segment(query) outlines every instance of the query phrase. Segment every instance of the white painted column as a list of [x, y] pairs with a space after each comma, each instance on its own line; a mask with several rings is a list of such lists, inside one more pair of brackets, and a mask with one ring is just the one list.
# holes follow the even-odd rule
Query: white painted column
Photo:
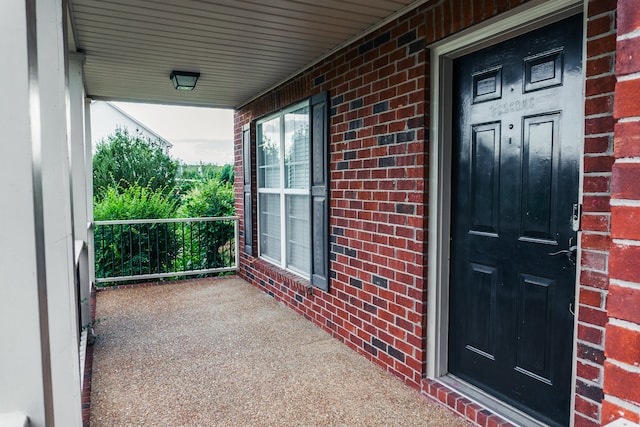
[[[69, 92], [69, 136], [73, 210], [73, 227], [76, 250], [75, 254], [79, 257], [78, 264], [80, 284], [79, 294], [80, 304], [80, 323], [82, 327], [88, 327], [90, 320], [90, 281], [88, 249], [87, 244], [89, 239], [87, 226], [88, 222], [87, 177], [85, 146], [85, 98], [83, 78], [83, 71], [84, 55], [71, 53], [69, 57], [68, 68]], [[80, 367], [80, 372], [83, 372], [83, 367]]]
[[[93, 223], [93, 191], [92, 158], [93, 154], [91, 122], [91, 99], [85, 99], [85, 154], [86, 186], [87, 210], [87, 219], [88, 223]], [[95, 283], [95, 268], [94, 235], [93, 226], [88, 231], [88, 249], [89, 277], [91, 286]]]
[[52, 402], [50, 374], [46, 276], [44, 270], [44, 255], [42, 223], [42, 212], [39, 205], [41, 196], [40, 157], [40, 130], [35, 29], [36, 25], [35, 1], [5, 1], [0, 16], [0, 49], [5, 60], [0, 68], [0, 81], [10, 83], [3, 85], [3, 93], [0, 99], [0, 126], [3, 136], [0, 145], [0, 268], [2, 274], [0, 281], [0, 342], [2, 346], [0, 353], [0, 413], [21, 412], [29, 416], [32, 426], [53, 425], [53, 406], [46, 403]]
[[75, 239], [86, 241], [87, 235], [87, 195], [86, 188], [87, 182], [86, 178], [85, 135], [85, 98], [83, 82], [83, 72], [84, 54], [69, 54], [69, 92], [70, 114], [69, 120], [70, 124], [69, 134], [70, 140], [70, 149], [73, 196], [74, 233]]
[[20, 412], [28, 416], [32, 426], [78, 426], [82, 424], [81, 416], [78, 344], [77, 300], [74, 281], [71, 185], [67, 124], [67, 81], [64, 40], [62, 0], [26, 0], [4, 4], [0, 20], [0, 48], [7, 59], [0, 69], [0, 81], [8, 82], [0, 99], [0, 124], [3, 130], [3, 141], [0, 145], [0, 195], [2, 202], [0, 213], [0, 293], [0, 414]]
[[[59, 426], [82, 426], [81, 395], [79, 359], [79, 331], [78, 308], [79, 294], [75, 282], [74, 241], [69, 134], [70, 116], [69, 91], [67, 73], [63, 4], [61, 0], [36, 0], [38, 56], [42, 151], [43, 205], [49, 321], [51, 345], [51, 367], [55, 424]], [[81, 119], [78, 126], [84, 126]]]

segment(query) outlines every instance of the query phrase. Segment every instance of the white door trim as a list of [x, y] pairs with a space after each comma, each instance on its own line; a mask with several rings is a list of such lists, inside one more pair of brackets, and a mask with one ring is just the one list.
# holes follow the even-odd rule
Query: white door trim
[[[444, 376], [448, 373], [449, 273], [450, 249], [451, 178], [451, 147], [452, 107], [451, 96], [441, 96], [452, 92], [452, 63], [453, 59], [525, 33], [587, 10], [587, 0], [533, 0], [522, 5], [429, 46], [430, 56], [430, 138], [429, 155], [430, 159], [429, 188], [428, 281], [427, 346], [427, 377], [434, 379]], [[581, 170], [579, 194], [582, 198], [582, 174]], [[572, 383], [575, 390], [575, 362]], [[586, 50], [583, 44], [583, 63], [585, 59]], [[586, 16], [585, 12], [585, 35], [586, 31]], [[583, 33], [583, 43], [586, 39]]]

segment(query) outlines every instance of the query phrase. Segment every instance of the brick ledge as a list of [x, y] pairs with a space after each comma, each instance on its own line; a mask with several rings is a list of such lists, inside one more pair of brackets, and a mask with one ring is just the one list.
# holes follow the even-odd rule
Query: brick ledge
[[444, 407], [456, 415], [470, 422], [473, 426], [490, 427], [516, 427], [515, 425], [490, 410], [466, 397], [451, 388], [440, 382], [432, 379], [423, 379], [421, 382], [421, 394], [431, 400]]
[[313, 288], [308, 280], [306, 280], [295, 274], [274, 265], [266, 261], [256, 257], [253, 261], [248, 263], [248, 266], [259, 272], [269, 276], [275, 281], [277, 281], [287, 285], [297, 292], [302, 292], [309, 295], [313, 293]]

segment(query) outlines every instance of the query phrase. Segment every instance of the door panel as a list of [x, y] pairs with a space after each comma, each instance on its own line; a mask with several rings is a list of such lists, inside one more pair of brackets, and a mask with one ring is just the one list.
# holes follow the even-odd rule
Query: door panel
[[525, 374], [537, 377], [542, 381], [551, 384], [551, 375], [550, 371], [551, 363], [550, 356], [552, 352], [549, 339], [551, 320], [551, 302], [553, 298], [554, 281], [545, 278], [522, 274], [520, 282], [520, 299], [521, 303], [517, 334], [519, 338], [517, 347], [516, 364], [516, 369]]
[[494, 319], [493, 314], [494, 310], [490, 308], [495, 306], [495, 299], [497, 283], [497, 270], [493, 267], [472, 263], [470, 267], [472, 271], [472, 281], [467, 295], [469, 311], [468, 320], [468, 331], [469, 331], [467, 348], [493, 360], [494, 359], [495, 339], [493, 335], [494, 328], [493, 325]]
[[553, 172], [558, 169], [559, 146], [558, 133], [560, 118], [560, 113], [550, 114], [523, 118], [523, 159], [522, 182], [522, 208], [521, 213], [522, 237], [527, 238], [548, 240], [551, 244], [557, 244], [554, 237], [556, 233], [557, 204], [558, 174]]
[[497, 234], [498, 228], [499, 189], [498, 184], [500, 149], [500, 123], [473, 126], [472, 128], [470, 197], [471, 203], [471, 224], [470, 229], [475, 232]]
[[550, 255], [568, 248], [577, 237], [571, 226], [572, 204], [577, 203], [582, 119], [582, 87], [581, 60], [582, 16], [577, 16], [454, 60], [452, 193], [449, 364], [450, 372], [551, 425], [568, 425], [569, 417], [573, 321], [569, 306], [574, 294], [575, 266], [566, 255]]

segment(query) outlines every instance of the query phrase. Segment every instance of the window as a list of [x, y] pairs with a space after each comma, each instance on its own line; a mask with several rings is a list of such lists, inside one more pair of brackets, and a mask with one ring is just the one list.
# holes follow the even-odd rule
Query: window
[[[243, 229], [245, 253], [254, 257], [254, 237], [258, 238], [258, 256], [268, 261], [309, 279], [312, 285], [328, 291], [329, 260], [328, 137], [328, 93], [321, 93], [303, 102], [260, 120], [255, 124], [256, 136], [253, 152], [257, 154], [255, 167], [256, 187], [252, 183], [252, 148], [251, 130], [254, 125], [245, 125], [242, 129], [243, 159]], [[256, 212], [258, 230], [254, 236], [254, 212]], [[257, 198], [252, 194], [257, 187]]]
[[285, 268], [309, 278], [311, 253], [310, 202], [310, 185], [309, 166], [310, 154], [309, 103], [305, 102], [258, 122], [257, 129], [258, 205], [259, 255]]

